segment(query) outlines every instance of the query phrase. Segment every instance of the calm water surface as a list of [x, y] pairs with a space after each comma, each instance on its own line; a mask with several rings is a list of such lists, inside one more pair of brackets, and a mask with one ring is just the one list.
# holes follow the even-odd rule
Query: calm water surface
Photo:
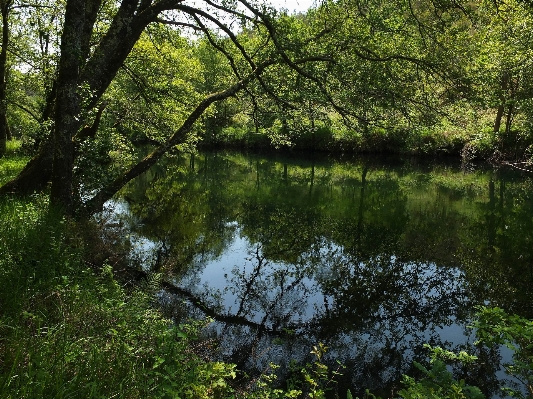
[[386, 163], [367, 158], [350, 161], [249, 155], [234, 153], [210, 153], [169, 158], [126, 189], [114, 210], [131, 231], [132, 262], [163, 273], [184, 291], [182, 297], [161, 292], [161, 300], [177, 320], [186, 316], [211, 317], [219, 321], [211, 324], [206, 334], [219, 341], [217, 357], [235, 363], [252, 375], [266, 370], [270, 361], [279, 364], [281, 381], [290, 374], [289, 360], [313, 361], [310, 349], [320, 342], [328, 346], [326, 360], [331, 368], [338, 369], [338, 360], [345, 366], [338, 380], [341, 398], [348, 387], [357, 396], [367, 388], [386, 396], [397, 390], [400, 376], [412, 371], [412, 360], [423, 361], [427, 355], [424, 343], [466, 351], [479, 356], [481, 365], [468, 372], [457, 368], [455, 375], [483, 388], [487, 396], [497, 396], [503, 374], [498, 368], [503, 353], [474, 346], [475, 334], [468, 326], [477, 305], [489, 304], [532, 318], [533, 254], [533, 182], [526, 176], [493, 169], [466, 171], [458, 164], [419, 164], [407, 161]]

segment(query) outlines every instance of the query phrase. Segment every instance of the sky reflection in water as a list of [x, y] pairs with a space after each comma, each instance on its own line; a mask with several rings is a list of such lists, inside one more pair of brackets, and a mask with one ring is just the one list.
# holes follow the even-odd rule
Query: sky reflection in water
[[[468, 327], [476, 304], [491, 303], [531, 318], [529, 307], [532, 277], [525, 276], [522, 269], [529, 269], [533, 254], [526, 244], [533, 234], [531, 187], [530, 180], [491, 171], [467, 174], [450, 165], [381, 164], [368, 159], [355, 162], [317, 161], [301, 159], [273, 159], [235, 154], [207, 154], [176, 159], [155, 169], [125, 191], [119, 212], [125, 215], [133, 246], [132, 260], [146, 268], [155, 267], [173, 275], [173, 281], [224, 321], [213, 325], [210, 333], [220, 339], [220, 356], [252, 372], [262, 372], [271, 360], [280, 364], [282, 373], [288, 369], [288, 360], [311, 361], [310, 348], [322, 341], [329, 347], [328, 359], [333, 367], [338, 359], [348, 367], [339, 379], [340, 390], [370, 388], [387, 395], [402, 374], [409, 371], [413, 360], [423, 360], [427, 354], [422, 345], [428, 343], [454, 350], [468, 349], [486, 364], [497, 364], [500, 353], [489, 353], [472, 345], [476, 338]], [[474, 370], [471, 382], [484, 388], [489, 397], [497, 393], [497, 367]], [[190, 314], [201, 316], [202, 312], [190, 305]]]

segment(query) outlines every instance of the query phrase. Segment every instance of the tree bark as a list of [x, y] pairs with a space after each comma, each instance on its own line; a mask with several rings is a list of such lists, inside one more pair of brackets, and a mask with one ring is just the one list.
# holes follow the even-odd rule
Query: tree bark
[[[77, 43], [79, 60], [73, 59], [74, 53], [70, 54], [70, 60], [67, 65], [71, 64], [75, 67], [69, 72], [68, 67], [63, 66], [61, 95], [63, 99], [61, 105], [57, 101], [60, 95], [59, 82], [55, 81], [48, 97], [41, 122], [54, 118], [56, 123], [60, 119], [62, 131], [58, 131], [58, 126], [53, 126], [53, 139], [48, 139], [39, 144], [39, 151], [18, 176], [0, 188], [0, 195], [9, 193], [23, 195], [42, 190], [52, 178], [56, 181], [54, 192], [54, 202], [69, 212], [72, 205], [71, 194], [73, 155], [72, 139], [85, 121], [77, 111], [78, 120], [72, 120], [72, 115], [79, 107], [79, 95], [72, 92], [74, 88], [72, 75], [78, 74], [77, 80], [78, 84], [87, 84], [92, 96], [88, 106], [83, 109], [85, 115], [94, 108], [116, 74], [146, 26], [155, 19], [160, 11], [179, 1], [168, 0], [149, 7], [148, 2], [142, 1], [139, 9], [135, 7], [137, 3], [133, 0], [124, 0], [108, 31], [88, 61], [84, 62], [89, 53], [89, 43], [101, 0], [87, 0], [86, 4], [79, 0], [67, 0], [70, 12], [68, 22], [65, 14], [65, 28], [69, 25], [69, 29], [74, 32], [74, 38]], [[56, 156], [56, 174], [52, 177], [54, 146], [56, 139], [60, 147]], [[63, 103], [72, 109], [63, 116]], [[68, 96], [74, 96], [75, 104], [69, 104]]]
[[2, 0], [0, 2], [2, 21], [2, 47], [0, 53], [0, 158], [4, 156], [6, 151], [6, 145], [9, 132], [9, 127], [7, 123], [7, 112], [6, 89], [7, 49], [9, 42], [9, 17], [12, 1], [10, 0]]
[[159, 13], [180, 3], [180, 0], [166, 0], [160, 1], [153, 5], [143, 4], [148, 2], [142, 0], [139, 6], [137, 0], [123, 0], [119, 9], [106, 33], [81, 72], [80, 80], [88, 85], [92, 96], [89, 107], [94, 108], [116, 75], [147, 25], [156, 20]]
[[69, 0], [66, 6], [64, 23], [60, 49], [61, 53], [57, 83], [57, 92], [54, 137], [54, 153], [52, 173], [51, 205], [60, 209], [66, 214], [71, 214], [73, 209], [72, 186], [74, 159], [74, 148], [72, 139], [81, 126], [81, 119], [80, 94], [78, 89], [79, 73], [83, 61], [84, 31], [86, 4], [84, 0]]
[[6, 138], [8, 141], [13, 139], [12, 132], [9, 124], [9, 120], [6, 114], [5, 120], [6, 136]]

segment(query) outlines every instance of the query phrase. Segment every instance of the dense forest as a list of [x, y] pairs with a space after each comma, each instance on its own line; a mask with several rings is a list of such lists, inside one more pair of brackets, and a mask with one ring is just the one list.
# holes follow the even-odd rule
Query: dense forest
[[[124, 237], [106, 237], [93, 216], [127, 184], [141, 181], [150, 169], [184, 153], [193, 158], [202, 149], [236, 149], [334, 154], [397, 154], [432, 158], [450, 156], [467, 164], [479, 160], [528, 172], [533, 153], [533, 6], [526, 0], [323, 0], [300, 14], [277, 8], [259, 0], [1, 0], [0, 87], [0, 283], [7, 288], [0, 293], [0, 398], [31, 397], [259, 397], [325, 397], [326, 387], [336, 376], [322, 363], [326, 348], [318, 341], [311, 349], [315, 362], [302, 367], [303, 380], [279, 390], [270, 371], [239, 385], [227, 382], [240, 375], [234, 364], [209, 361], [209, 345], [195, 341], [205, 324], [197, 322], [174, 326], [154, 306], [154, 296], [161, 287], [160, 275], [123, 270]], [[476, 325], [483, 343], [509, 346], [516, 353], [514, 371], [533, 395], [531, 367], [532, 323], [524, 309], [478, 308]], [[405, 377], [399, 396], [406, 398], [426, 397], [482, 398], [480, 390], [452, 377], [443, 362], [472, 363], [473, 356], [431, 348], [427, 368], [417, 363], [417, 378]], [[490, 179], [488, 211], [479, 224], [496, 216], [495, 184]], [[491, 254], [487, 263], [499, 258], [492, 242], [478, 251]], [[490, 231], [494, 237], [512, 235], [494, 222]], [[361, 170], [361, 199], [366, 186], [367, 167]], [[529, 196], [516, 189], [524, 209], [528, 209]], [[425, 245], [413, 239], [410, 252]], [[231, 201], [232, 212], [246, 214]], [[518, 263], [528, 270], [528, 257]], [[283, 235], [297, 227], [288, 223]], [[502, 210], [505, 188], [500, 184]], [[527, 234], [519, 245], [529, 246]], [[132, 288], [131, 280], [144, 280]]]

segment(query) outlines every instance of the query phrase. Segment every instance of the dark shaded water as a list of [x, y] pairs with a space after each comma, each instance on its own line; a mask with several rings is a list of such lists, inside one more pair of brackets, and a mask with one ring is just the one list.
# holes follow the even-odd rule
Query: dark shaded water
[[493, 305], [532, 318], [533, 254], [533, 187], [530, 178], [491, 169], [465, 173], [458, 165], [418, 165], [411, 162], [384, 163], [374, 160], [338, 161], [212, 153], [168, 159], [123, 191], [124, 201], [116, 203], [131, 231], [132, 261], [168, 275], [185, 292], [183, 297], [162, 293], [162, 300], [178, 319], [186, 313], [200, 317], [211, 316], [220, 321], [211, 325], [208, 334], [221, 341], [216, 356], [235, 363], [252, 374], [266, 370], [270, 361], [281, 365], [281, 379], [287, 377], [289, 360], [312, 361], [311, 348], [320, 342], [328, 346], [326, 360], [333, 369], [339, 360], [346, 367], [337, 379], [341, 391], [349, 387], [355, 395], [367, 388], [386, 396], [397, 389], [400, 375], [412, 371], [412, 360], [425, 360], [424, 342], [454, 350], [466, 350], [480, 357], [480, 366], [467, 372], [457, 368], [456, 374], [483, 388], [488, 397], [498, 394], [502, 372], [498, 372], [501, 353], [474, 346], [475, 334], [468, 326], [477, 304]]

